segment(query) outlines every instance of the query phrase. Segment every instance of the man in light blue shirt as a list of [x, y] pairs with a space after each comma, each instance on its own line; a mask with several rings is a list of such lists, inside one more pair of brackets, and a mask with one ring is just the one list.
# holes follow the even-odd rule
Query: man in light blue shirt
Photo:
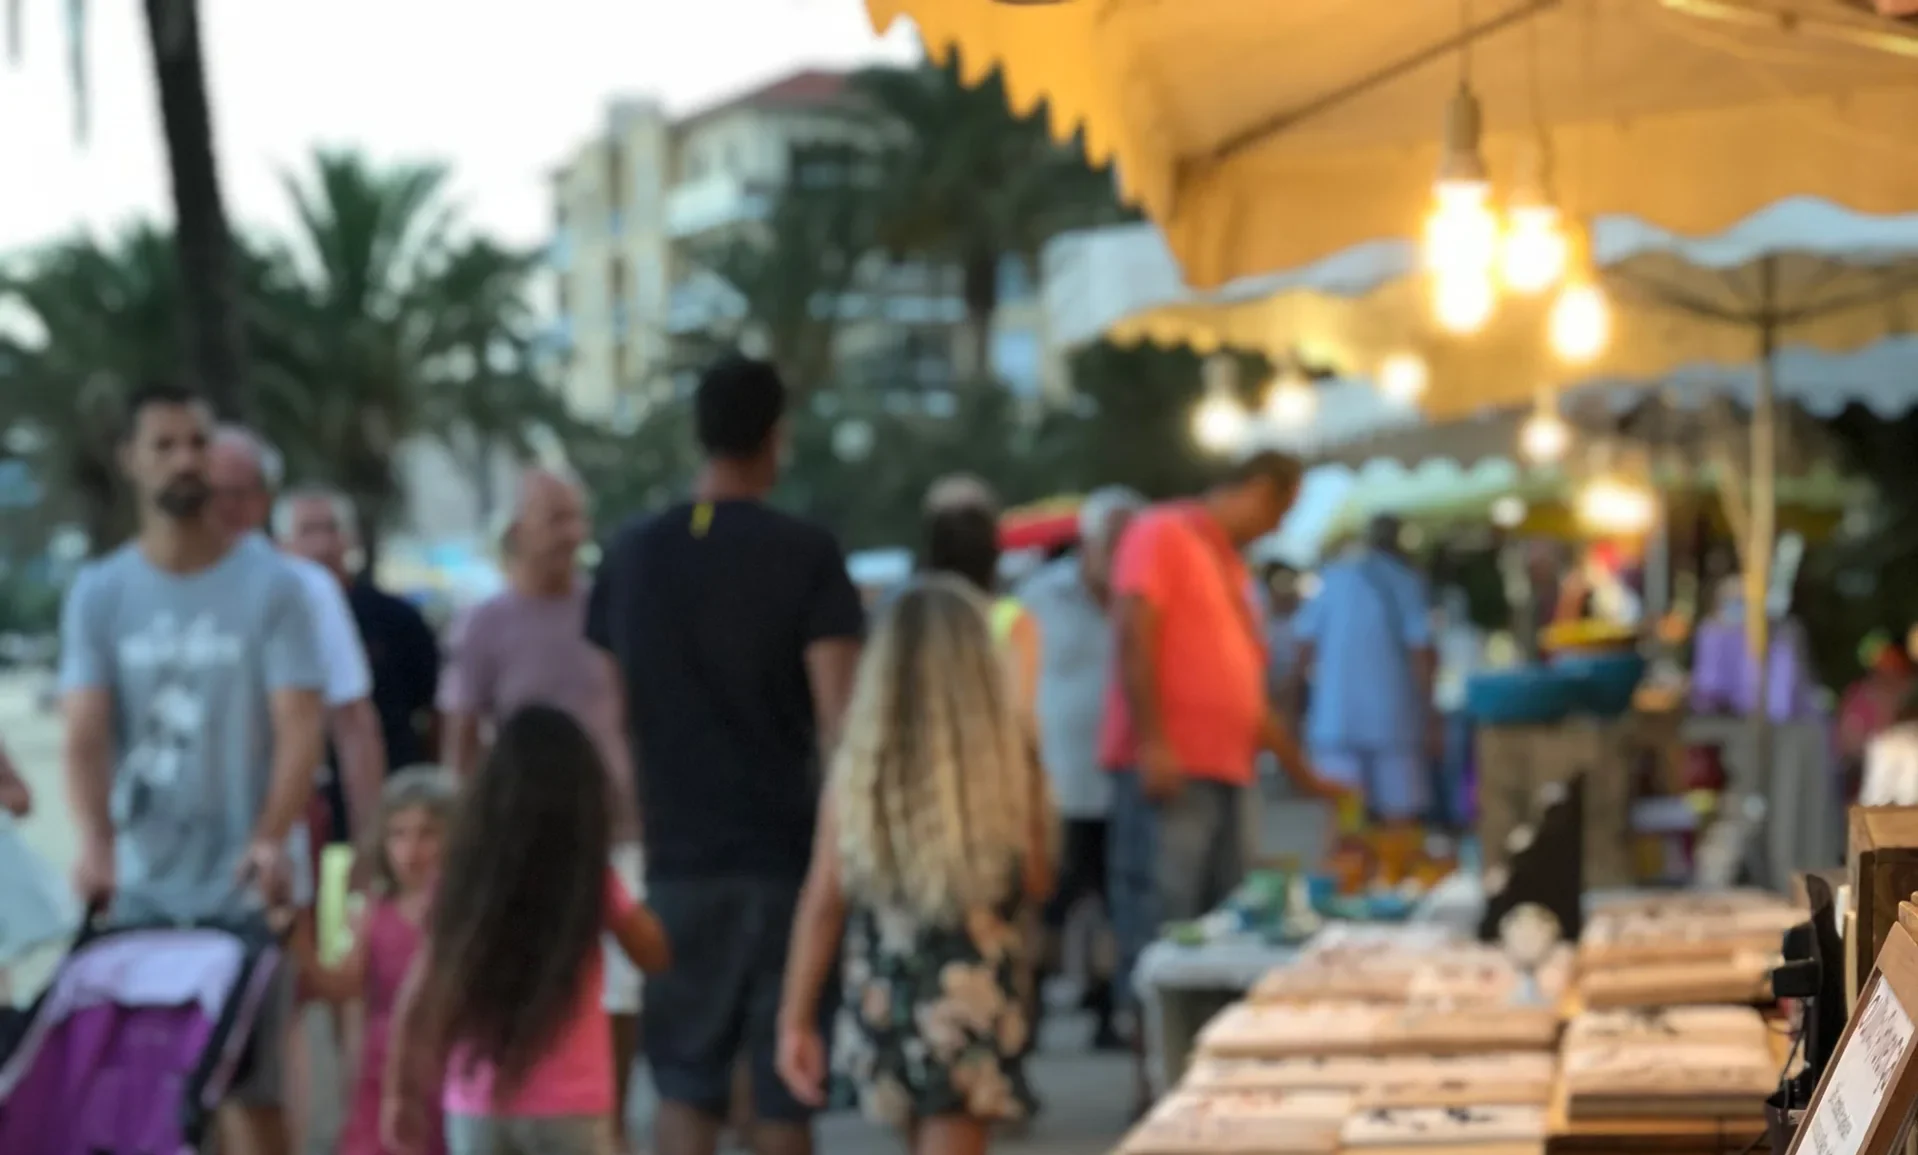
[[[244, 918], [260, 904], [278, 909], [291, 897], [288, 839], [305, 814], [322, 754], [322, 663], [306, 595], [293, 569], [264, 540], [232, 538], [211, 516], [207, 460], [212, 415], [200, 399], [177, 388], [149, 385], [130, 399], [121, 459], [138, 498], [139, 532], [133, 541], [82, 569], [66, 597], [60, 630], [65, 774], [82, 845], [75, 880], [84, 899], [128, 921]], [[292, 978], [282, 969], [253, 1026], [243, 1070], [216, 1116], [220, 1149], [234, 1155], [288, 1155], [293, 1149], [286, 1118], [282, 1044], [291, 1015]]]
[[1427, 593], [1423, 579], [1398, 556], [1398, 519], [1384, 516], [1374, 519], [1358, 549], [1322, 567], [1320, 591], [1301, 609], [1296, 627], [1300, 649], [1298, 668], [1312, 678], [1306, 718], [1305, 740], [1322, 774], [1364, 795], [1369, 814], [1391, 825], [1417, 821], [1429, 804], [1425, 751], [1434, 666]]
[[[1037, 705], [1043, 759], [1064, 830], [1057, 891], [1045, 910], [1046, 927], [1055, 940], [1063, 934], [1077, 905], [1091, 899], [1103, 906], [1106, 898], [1107, 836], [1112, 800], [1111, 776], [1099, 761], [1099, 734], [1115, 658], [1115, 637], [1109, 614], [1109, 578], [1113, 555], [1126, 523], [1145, 503], [1137, 493], [1121, 487], [1107, 487], [1090, 494], [1080, 509], [1080, 551], [1047, 564], [1019, 587], [1019, 601], [1038, 620], [1041, 653]], [[1114, 1005], [1109, 979], [1090, 983], [1086, 1003], [1096, 1018], [1094, 1046], [1105, 1049], [1119, 1044], [1112, 1020]]]

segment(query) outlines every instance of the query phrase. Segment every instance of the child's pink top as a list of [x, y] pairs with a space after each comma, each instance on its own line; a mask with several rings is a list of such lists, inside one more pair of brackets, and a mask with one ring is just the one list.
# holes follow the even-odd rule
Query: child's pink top
[[[338, 1147], [341, 1155], [392, 1155], [379, 1141], [379, 1117], [382, 1087], [394, 1011], [400, 987], [423, 943], [422, 929], [404, 916], [396, 902], [382, 898], [371, 906], [363, 925], [365, 972], [365, 1016], [364, 1041], [352, 1111]], [[442, 1122], [436, 1110], [424, 1120], [427, 1130], [420, 1150], [426, 1155], [442, 1155], [445, 1149]]]
[[[497, 1102], [494, 1095], [495, 1071], [491, 1062], [475, 1061], [458, 1046], [452, 1052], [444, 1088], [443, 1107], [450, 1114], [463, 1116], [532, 1118], [609, 1115], [617, 1108], [610, 1023], [603, 1006], [604, 970], [603, 952], [591, 950], [583, 966], [574, 1011], [546, 1055], [533, 1066], [515, 1093]], [[606, 875], [607, 922], [626, 915], [635, 909], [633, 900], [615, 874]]]

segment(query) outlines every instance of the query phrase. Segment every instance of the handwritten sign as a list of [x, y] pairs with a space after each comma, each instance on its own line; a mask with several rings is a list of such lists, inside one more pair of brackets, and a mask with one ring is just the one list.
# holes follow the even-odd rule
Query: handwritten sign
[[1805, 1144], [1815, 1155], [1860, 1155], [1868, 1128], [1893, 1082], [1914, 1033], [1913, 1022], [1887, 983], [1879, 980], [1859, 1006], [1851, 1040], [1835, 1059], [1828, 1086], [1814, 1113], [1803, 1126], [1807, 1136]]
[[1795, 1133], [1788, 1155], [1889, 1155], [1897, 1147], [1918, 1099], [1918, 1033], [1914, 1033], [1913, 1008], [1918, 1006], [1918, 944], [1901, 924], [1894, 924], [1877, 958], [1876, 965], [1813, 1096], [1804, 1121]]

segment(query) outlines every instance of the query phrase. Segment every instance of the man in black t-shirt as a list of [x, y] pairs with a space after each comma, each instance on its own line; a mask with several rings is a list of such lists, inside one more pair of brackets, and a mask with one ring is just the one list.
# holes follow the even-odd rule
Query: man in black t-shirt
[[737, 1058], [750, 1061], [754, 1113], [753, 1146], [760, 1155], [803, 1155], [811, 1150], [810, 1112], [787, 1092], [774, 1067], [777, 1014], [795, 904], [808, 867], [825, 756], [838, 734], [859, 653], [864, 614], [838, 544], [827, 531], [762, 504], [778, 477], [786, 391], [774, 368], [763, 362], [730, 358], [705, 372], [695, 398], [697, 432], [707, 459], [692, 500], [623, 528], [607, 547], [588, 603], [587, 637], [613, 656], [622, 674], [647, 848], [647, 891], [673, 945], [673, 968], [649, 981], [642, 1017], [643, 1045], [661, 1102], [655, 1124], [659, 1155], [713, 1155], [726, 1116]]

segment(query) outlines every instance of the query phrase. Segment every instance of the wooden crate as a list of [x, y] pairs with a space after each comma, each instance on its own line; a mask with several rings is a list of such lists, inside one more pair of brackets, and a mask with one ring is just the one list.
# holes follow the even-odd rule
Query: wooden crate
[[1918, 807], [1852, 807], [1848, 816], [1847, 872], [1855, 918], [1853, 930], [1857, 950], [1853, 976], [1856, 989], [1861, 990], [1897, 918], [1899, 902], [1909, 900], [1918, 887]]

